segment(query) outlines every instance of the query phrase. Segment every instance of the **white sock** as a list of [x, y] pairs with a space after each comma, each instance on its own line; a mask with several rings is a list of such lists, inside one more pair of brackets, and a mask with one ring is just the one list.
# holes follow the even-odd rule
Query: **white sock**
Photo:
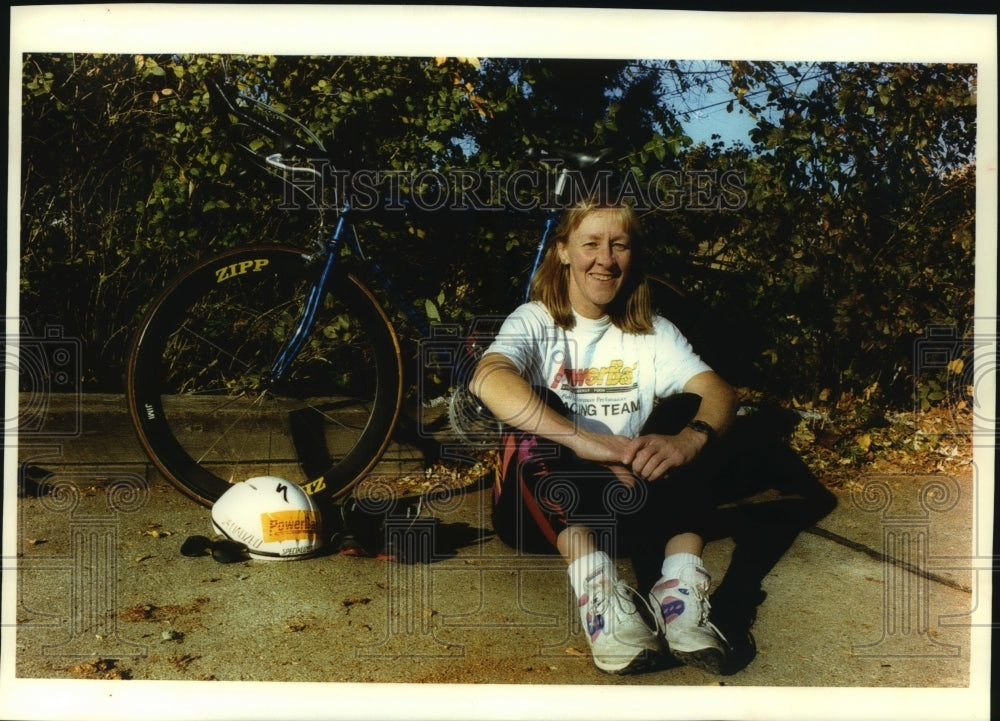
[[674, 553], [664, 558], [661, 568], [662, 576], [667, 579], [673, 579], [680, 578], [680, 573], [683, 568], [692, 565], [698, 568], [704, 569], [704, 565], [701, 557], [695, 554], [687, 553]]
[[596, 578], [603, 574], [612, 584], [616, 578], [616, 573], [614, 563], [607, 554], [601, 551], [597, 551], [578, 558], [569, 564], [568, 572], [572, 586], [579, 599]]

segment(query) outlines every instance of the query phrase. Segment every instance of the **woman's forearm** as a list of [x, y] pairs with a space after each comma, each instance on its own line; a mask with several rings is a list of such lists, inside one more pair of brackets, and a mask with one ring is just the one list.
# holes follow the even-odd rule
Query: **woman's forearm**
[[575, 445], [576, 424], [546, 404], [519, 373], [511, 361], [500, 354], [487, 354], [479, 363], [470, 382], [470, 389], [487, 407], [495, 417], [503, 423], [571, 447]]

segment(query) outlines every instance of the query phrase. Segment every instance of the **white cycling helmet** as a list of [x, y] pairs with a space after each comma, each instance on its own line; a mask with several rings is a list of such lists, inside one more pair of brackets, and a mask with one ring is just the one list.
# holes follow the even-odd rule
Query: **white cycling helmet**
[[235, 484], [221, 495], [212, 508], [211, 516], [214, 530], [232, 540], [246, 545], [251, 558], [262, 560], [291, 560], [307, 557], [315, 553], [322, 544], [321, 517], [315, 504], [300, 486], [275, 476], [260, 476]]

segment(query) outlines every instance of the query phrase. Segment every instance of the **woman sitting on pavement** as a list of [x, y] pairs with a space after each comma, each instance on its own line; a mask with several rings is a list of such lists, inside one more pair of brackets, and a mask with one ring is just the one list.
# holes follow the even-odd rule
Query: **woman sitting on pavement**
[[[709, 515], [714, 511], [710, 493], [713, 442], [727, 430], [735, 415], [736, 397], [731, 387], [697, 356], [674, 325], [653, 313], [643, 270], [637, 217], [630, 207], [591, 199], [568, 210], [532, 283], [531, 300], [511, 313], [477, 367], [470, 388], [505, 426], [500, 481], [494, 500], [494, 529], [507, 544], [528, 550], [537, 539], [564, 556], [595, 665], [608, 673], [636, 673], [662, 665], [661, 636], [672, 654], [686, 663], [721, 674], [728, 644], [708, 618], [708, 593], [711, 580], [701, 558]], [[647, 624], [632, 591], [618, 578], [614, 558], [652, 544], [663, 550], [662, 576], [647, 592], [654, 612], [656, 632]], [[694, 404], [661, 402], [654, 413], [654, 400], [671, 397], [694, 400]], [[677, 422], [677, 408], [688, 413]]]

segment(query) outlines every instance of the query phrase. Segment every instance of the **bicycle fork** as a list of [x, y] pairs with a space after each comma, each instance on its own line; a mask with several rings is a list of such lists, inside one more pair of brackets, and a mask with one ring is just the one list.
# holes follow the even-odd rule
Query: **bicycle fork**
[[318, 279], [311, 286], [301, 315], [291, 336], [282, 349], [266, 375], [268, 385], [280, 382], [285, 376], [309, 336], [331, 274], [337, 259], [337, 251], [344, 221], [341, 215], [329, 244]]

